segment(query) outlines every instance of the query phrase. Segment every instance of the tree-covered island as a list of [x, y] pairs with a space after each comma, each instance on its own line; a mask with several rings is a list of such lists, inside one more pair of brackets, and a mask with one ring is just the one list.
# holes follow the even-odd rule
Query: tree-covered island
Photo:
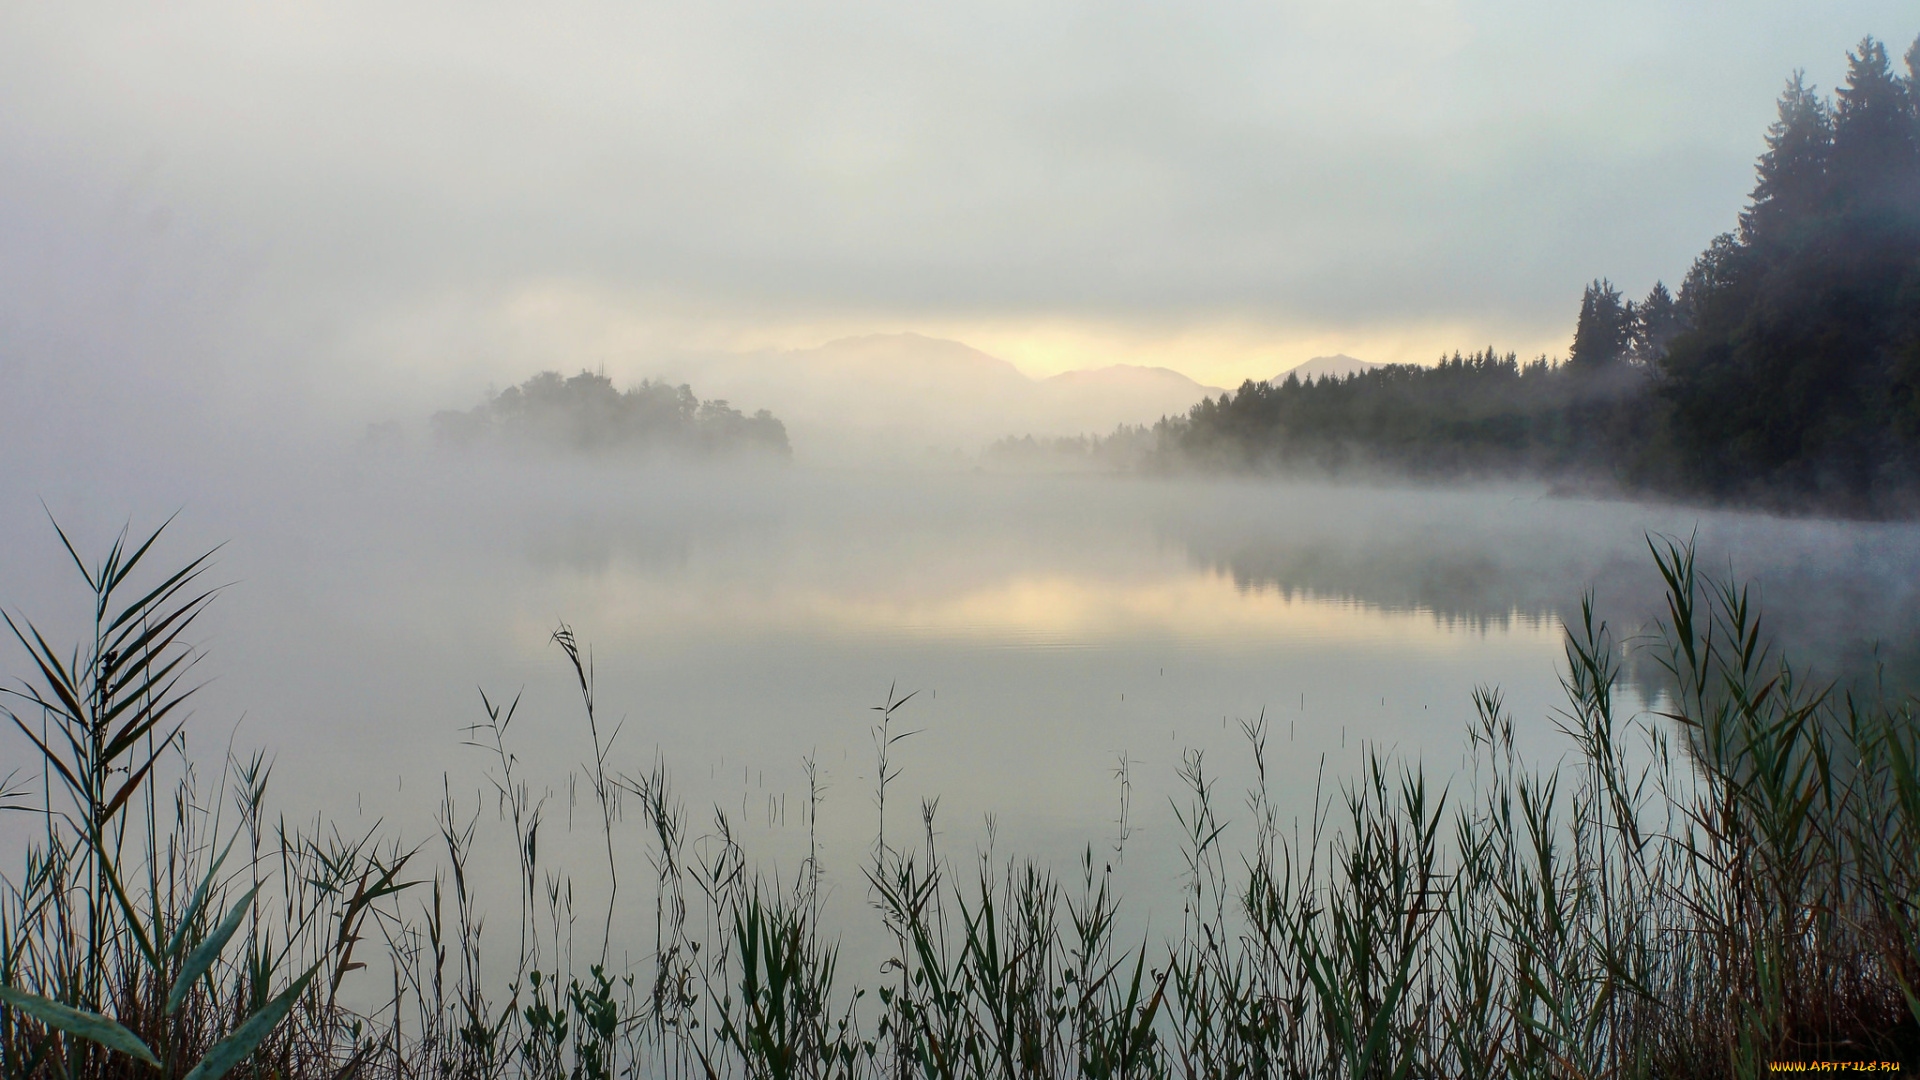
[[765, 408], [747, 416], [724, 400], [700, 400], [688, 386], [646, 380], [622, 392], [605, 375], [583, 371], [569, 378], [549, 370], [494, 395], [471, 411], [441, 411], [432, 417], [433, 438], [444, 445], [513, 444], [577, 452], [607, 454], [664, 451], [700, 457], [724, 456], [744, 453], [791, 457], [785, 425]]

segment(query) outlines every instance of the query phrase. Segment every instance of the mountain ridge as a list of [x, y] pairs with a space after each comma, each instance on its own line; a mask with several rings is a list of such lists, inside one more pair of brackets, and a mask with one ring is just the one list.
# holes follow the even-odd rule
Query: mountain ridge
[[698, 386], [701, 392], [747, 410], [768, 408], [788, 425], [797, 455], [855, 460], [872, 455], [899, 457], [921, 451], [975, 453], [994, 440], [1011, 435], [1066, 436], [1109, 431], [1119, 425], [1152, 424], [1163, 416], [1184, 414], [1202, 398], [1225, 393], [1167, 367], [1113, 364], [1035, 378], [1003, 359], [959, 341], [908, 332], [842, 337], [812, 348], [686, 357], [643, 374]]

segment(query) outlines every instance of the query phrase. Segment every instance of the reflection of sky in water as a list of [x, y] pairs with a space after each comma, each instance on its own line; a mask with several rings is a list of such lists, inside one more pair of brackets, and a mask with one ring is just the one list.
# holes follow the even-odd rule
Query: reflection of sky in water
[[1320, 597], [1311, 590], [1239, 584], [1224, 574], [1177, 564], [1144, 567], [1141, 579], [1020, 574], [960, 591], [919, 595], [852, 594], [798, 581], [776, 590], [712, 588], [690, 591], [683, 582], [610, 570], [594, 576], [589, 592], [605, 599], [600, 614], [604, 630], [643, 637], [678, 637], [688, 633], [829, 636], [855, 641], [896, 635], [965, 647], [1032, 648], [1116, 648], [1135, 640], [1164, 640], [1180, 648], [1261, 649], [1313, 642], [1365, 649], [1459, 652], [1473, 634], [1492, 625], [1558, 638], [1558, 622], [1550, 616], [1513, 611], [1497, 618], [1469, 617], [1420, 609], [1388, 610], [1344, 596]]
[[[1323, 774], [1331, 795], [1369, 744], [1421, 759], [1439, 776], [1458, 766], [1475, 686], [1501, 686], [1532, 756], [1551, 761], [1567, 751], [1554, 725], [1563, 619], [1590, 581], [1624, 637], [1658, 609], [1643, 533], [1700, 531], [1703, 556], [1747, 568], [1788, 634], [1892, 640], [1895, 657], [1912, 656], [1916, 546], [1912, 527], [1802, 523], [1617, 504], [1548, 501], [1507, 489], [1443, 493], [1048, 477], [662, 474], [635, 476], [447, 475], [403, 465], [348, 480], [202, 492], [180, 541], [229, 538], [221, 574], [239, 582], [214, 610], [196, 747], [217, 754], [240, 716], [235, 748], [274, 747], [276, 792], [290, 813], [382, 819], [414, 839], [425, 837], [444, 790], [494, 832], [483, 754], [462, 745], [461, 728], [481, 718], [478, 689], [522, 704], [509, 738], [536, 791], [550, 791], [551, 850], [590, 881], [596, 857], [584, 829], [592, 814], [567, 779], [590, 754], [577, 693], [549, 636], [562, 619], [593, 649], [603, 721], [621, 726], [611, 765], [636, 776], [664, 757], [700, 836], [723, 807], [753, 853], [790, 876], [805, 848], [803, 758], [813, 756], [828, 787], [818, 829], [837, 902], [853, 920], [864, 892], [856, 869], [874, 834], [872, 721], [890, 686], [921, 693], [904, 709], [889, 829], [915, 833], [922, 799], [937, 799], [942, 842], [961, 857], [985, 843], [992, 814], [1000, 852], [1027, 851], [1065, 863], [1085, 845], [1111, 850], [1119, 811], [1118, 762], [1128, 762], [1131, 840], [1122, 865], [1137, 896], [1165, 899], [1177, 869], [1172, 805], [1182, 751], [1202, 748], [1229, 822], [1253, 776], [1239, 721], [1267, 716], [1274, 798], [1304, 814]], [[41, 576], [13, 579], [18, 609], [46, 611], [57, 597]], [[15, 524], [8, 541], [53, 565], [50, 540]], [[638, 862], [643, 830], [627, 821], [621, 841]]]

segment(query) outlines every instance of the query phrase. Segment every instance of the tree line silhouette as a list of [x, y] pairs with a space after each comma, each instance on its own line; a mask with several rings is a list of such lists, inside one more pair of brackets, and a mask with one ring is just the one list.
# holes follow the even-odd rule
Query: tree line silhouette
[[765, 408], [748, 417], [724, 400], [701, 400], [686, 386], [645, 380], [623, 392], [616, 389], [608, 376], [584, 371], [569, 378], [549, 370], [494, 395], [472, 411], [442, 411], [432, 416], [433, 437], [442, 444], [463, 446], [489, 442], [504, 442], [586, 453], [641, 452], [664, 449], [704, 456], [748, 451], [791, 456], [785, 425]]
[[1660, 283], [1634, 302], [1603, 278], [1585, 287], [1568, 357], [1527, 361], [1492, 350], [1444, 358], [1436, 366], [1394, 365], [1336, 379], [1249, 382], [1157, 426], [1160, 458], [1223, 468], [1389, 469], [1414, 474], [1532, 475], [1730, 501], [1865, 514], [1911, 513], [1920, 503], [1920, 105], [1920, 39], [1904, 56], [1906, 74], [1897, 74], [1884, 45], [1869, 36], [1851, 53], [1844, 84], [1828, 99], [1796, 72], [1788, 81], [1756, 167], [1757, 183], [1734, 231], [1715, 237], [1687, 273], [1676, 296]]

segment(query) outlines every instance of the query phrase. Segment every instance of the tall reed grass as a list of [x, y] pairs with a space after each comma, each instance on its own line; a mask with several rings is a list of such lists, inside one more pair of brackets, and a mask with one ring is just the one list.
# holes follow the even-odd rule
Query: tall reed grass
[[[1649, 636], [1671, 681], [1652, 712], [1624, 716], [1617, 700], [1619, 642], [1588, 601], [1568, 628], [1559, 726], [1571, 753], [1552, 769], [1520, 760], [1513, 719], [1495, 688], [1476, 692], [1467, 766], [1445, 777], [1379, 753], [1336, 789], [1316, 793], [1306, 833], [1286, 829], [1269, 784], [1266, 722], [1243, 724], [1255, 787], [1229, 804], [1197, 750], [1182, 761], [1182, 917], [1172, 935], [1125, 939], [1112, 874], [1090, 847], [1071, 869], [989, 855], [957, 861], [939, 848], [932, 800], [908, 826], [887, 799], [911, 694], [876, 707], [876, 831], [860, 876], [889, 959], [866, 986], [849, 981], [822, 911], [818, 845], [786, 884], [754, 867], [723, 810], [698, 834], [663, 762], [636, 776], [622, 773], [595, 706], [591, 656], [563, 626], [554, 637], [578, 683], [592, 756], [584, 766], [605, 841], [608, 894], [580, 904], [601, 938], [575, 951], [573, 881], [542, 844], [547, 809], [515, 751], [517, 703], [491, 700], [465, 740], [488, 756], [494, 808], [512, 832], [512, 854], [475, 851], [480, 810], [445, 792], [435, 836], [420, 846], [271, 818], [266, 759], [229, 760], [211, 777], [186, 756], [180, 726], [195, 659], [184, 635], [216, 592], [201, 585], [208, 557], [131, 585], [159, 532], [88, 565], [60, 535], [94, 598], [92, 637], [63, 656], [25, 619], [7, 619], [31, 666], [9, 693], [8, 719], [37, 756], [0, 802], [34, 833], [0, 900], [0, 1066], [7, 1076], [510, 1077], [1579, 1077], [1756, 1076], [1781, 1060], [1920, 1062], [1920, 734], [1911, 700], [1817, 683], [1773, 652], [1746, 590], [1699, 575], [1690, 543], [1650, 539], [1650, 557], [1667, 590], [1666, 616]], [[639, 965], [613, 970], [614, 888], [637, 882], [652, 898], [651, 948]], [[515, 926], [488, 932], [475, 861], [513, 867]], [[622, 868], [613, 833], [631, 816], [645, 826], [647, 873]], [[810, 762], [809, 828], [823, 796]], [[373, 988], [375, 957], [393, 985]]]

